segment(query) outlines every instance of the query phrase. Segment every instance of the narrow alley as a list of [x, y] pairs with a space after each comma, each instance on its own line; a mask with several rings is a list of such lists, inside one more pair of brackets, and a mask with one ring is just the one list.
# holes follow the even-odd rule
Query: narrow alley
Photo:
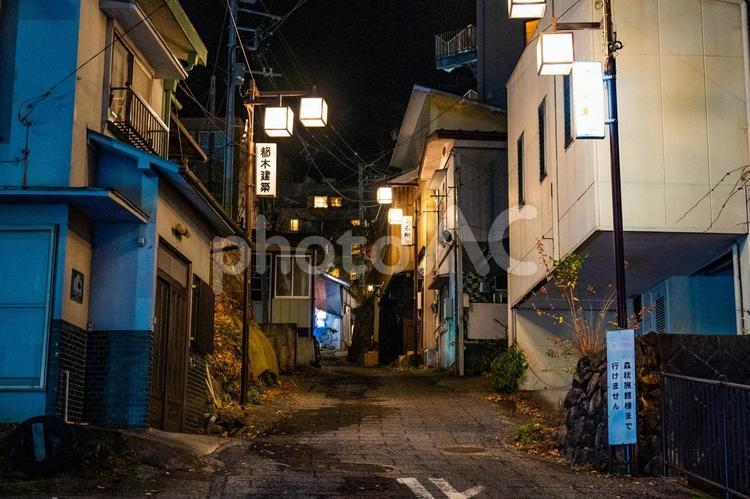
[[307, 391], [295, 397], [295, 411], [254, 442], [228, 444], [214, 456], [222, 465], [225, 475], [213, 481], [210, 492], [211, 497], [414, 497], [425, 498], [498, 497], [689, 497], [689, 492], [671, 480], [649, 478], [641, 480], [608, 477], [588, 472], [577, 472], [564, 465], [533, 457], [512, 447], [512, 434], [518, 423], [503, 415], [497, 405], [485, 399], [488, 390], [480, 378], [459, 379], [443, 373], [362, 368], [328, 365]]

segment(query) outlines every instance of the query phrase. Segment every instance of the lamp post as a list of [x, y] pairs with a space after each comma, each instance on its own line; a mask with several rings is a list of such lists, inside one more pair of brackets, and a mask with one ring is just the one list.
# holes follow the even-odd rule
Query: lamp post
[[[612, 201], [614, 257], [617, 315], [618, 328], [624, 329], [628, 328], [626, 282], [624, 248], [624, 235], [622, 202], [617, 91], [616, 80], [617, 73], [616, 54], [622, 47], [622, 43], [617, 40], [612, 17], [612, 0], [602, 0], [603, 16], [601, 22], [581, 22], [559, 23], [553, 14], [552, 23], [552, 32], [542, 34], [538, 42], [537, 52], [538, 58], [538, 71], [540, 75], [553, 75], [570, 74], [573, 56], [572, 33], [558, 33], [558, 30], [571, 31], [589, 29], [604, 30], [607, 52], [605, 63], [604, 77], [608, 98], [609, 118], [605, 121], [609, 128]], [[508, 0], [513, 4], [520, 0]]]
[[[612, 0], [602, 0], [603, 17], [600, 23], [585, 22], [559, 23], [553, 14], [552, 29], [553, 35], [558, 29], [570, 31], [586, 29], [604, 30], [606, 46], [606, 58], [604, 66], [604, 82], [606, 86], [609, 114], [606, 124], [609, 128], [612, 204], [614, 260], [616, 293], [617, 324], [621, 331], [628, 328], [625, 261], [624, 252], [624, 235], [622, 201], [617, 90], [616, 79], [617, 75], [616, 54], [622, 47], [622, 43], [617, 40], [612, 17]], [[638, 468], [638, 445], [625, 445], [628, 473], [637, 474]], [[610, 446], [610, 465], [612, 461], [612, 446]], [[543, 48], [539, 48], [538, 54], [543, 54]], [[519, 0], [509, 0], [514, 3]], [[572, 55], [572, 46], [569, 51]]]
[[[256, 106], [267, 107], [264, 116], [264, 127], [269, 137], [288, 137], [292, 135], [295, 115], [291, 108], [283, 106], [283, 98], [300, 98], [300, 120], [305, 127], [318, 127], [327, 125], [328, 115], [328, 107], [324, 99], [307, 95], [313, 92], [298, 91], [261, 92], [256, 84], [252, 78], [244, 105], [248, 113], [247, 141], [249, 154], [246, 168], [245, 219], [245, 228], [248, 240], [252, 240], [252, 231], [255, 202], [255, 159], [254, 126]], [[243, 305], [242, 322], [243, 326], [242, 345], [241, 385], [240, 401], [241, 405], [247, 405], [247, 392], [250, 368], [249, 347], [249, 328], [252, 317], [250, 303], [250, 257], [248, 263], [244, 271], [243, 288]], [[267, 297], [263, 294], [264, 303]], [[274, 105], [278, 99], [278, 106]]]

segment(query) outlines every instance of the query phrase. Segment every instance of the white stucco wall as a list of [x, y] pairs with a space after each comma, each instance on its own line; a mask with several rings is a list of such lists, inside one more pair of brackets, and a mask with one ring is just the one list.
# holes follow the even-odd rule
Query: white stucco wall
[[[749, 163], [740, 2], [725, 0], [632, 0], [616, 3], [615, 20], [619, 39], [625, 44], [617, 58], [624, 224], [629, 231], [745, 233], [745, 201], [741, 193], [727, 200], [740, 173], [734, 170]], [[511, 208], [518, 205], [518, 137], [524, 133], [525, 207], [511, 212], [511, 216], [532, 218], [511, 224], [511, 255], [518, 261], [538, 261], [537, 241], [544, 239], [545, 252], [557, 258], [573, 251], [595, 231], [611, 229], [611, 194], [608, 140], [575, 140], [567, 149], [564, 144], [563, 77], [541, 77], [536, 75], [536, 41], [528, 46], [509, 82], [509, 199]], [[601, 15], [590, 0], [554, 2], [555, 15], [565, 14], [559, 21], [598, 21]], [[603, 52], [600, 32], [575, 32], [576, 60], [600, 60]], [[545, 95], [547, 99], [547, 179], [539, 181], [539, 150], [537, 108]], [[515, 304], [547, 273], [542, 265], [533, 275], [525, 276], [510, 271], [510, 301]], [[553, 9], [549, 9], [541, 27], [548, 29]]]

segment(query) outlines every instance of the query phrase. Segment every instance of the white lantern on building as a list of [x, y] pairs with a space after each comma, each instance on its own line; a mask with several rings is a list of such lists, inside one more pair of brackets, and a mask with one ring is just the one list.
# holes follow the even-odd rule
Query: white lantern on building
[[403, 214], [403, 210], [399, 208], [390, 208], [388, 212], [388, 220], [389, 224], [398, 225], [402, 224]]
[[378, 204], [391, 204], [393, 200], [393, 191], [391, 187], [379, 187], [377, 190], [377, 200]]
[[574, 60], [573, 33], [565, 32], [554, 32], [550, 33], [542, 33], [537, 42], [537, 66], [539, 75], [569, 75], [571, 71]]
[[293, 134], [294, 114], [291, 108], [286, 106], [280, 107], [267, 107], [265, 111], [264, 126], [266, 134], [270, 137], [289, 137]]
[[301, 123], [307, 127], [325, 127], [328, 120], [328, 107], [326, 102], [323, 98], [315, 97], [310, 97], [308, 98], [302, 98], [300, 104], [300, 114], [299, 118]]
[[508, 0], [508, 14], [510, 18], [517, 19], [538, 19], [544, 17], [546, 9], [546, 0]]

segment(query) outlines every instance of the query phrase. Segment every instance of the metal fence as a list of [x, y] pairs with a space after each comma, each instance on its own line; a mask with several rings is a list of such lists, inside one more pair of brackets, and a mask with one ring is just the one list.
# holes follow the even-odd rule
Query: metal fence
[[435, 36], [435, 55], [438, 59], [476, 50], [476, 28], [472, 24], [463, 29], [444, 33]]
[[662, 378], [663, 401], [662, 405], [663, 437], [663, 450], [665, 473], [675, 470], [723, 491], [726, 497], [750, 497], [750, 386], [665, 373]]
[[110, 104], [110, 121], [120, 133], [123, 139], [140, 149], [156, 154], [162, 157], [167, 157], [169, 145], [169, 128], [149, 105], [130, 85], [126, 87], [115, 87], [111, 89]]

